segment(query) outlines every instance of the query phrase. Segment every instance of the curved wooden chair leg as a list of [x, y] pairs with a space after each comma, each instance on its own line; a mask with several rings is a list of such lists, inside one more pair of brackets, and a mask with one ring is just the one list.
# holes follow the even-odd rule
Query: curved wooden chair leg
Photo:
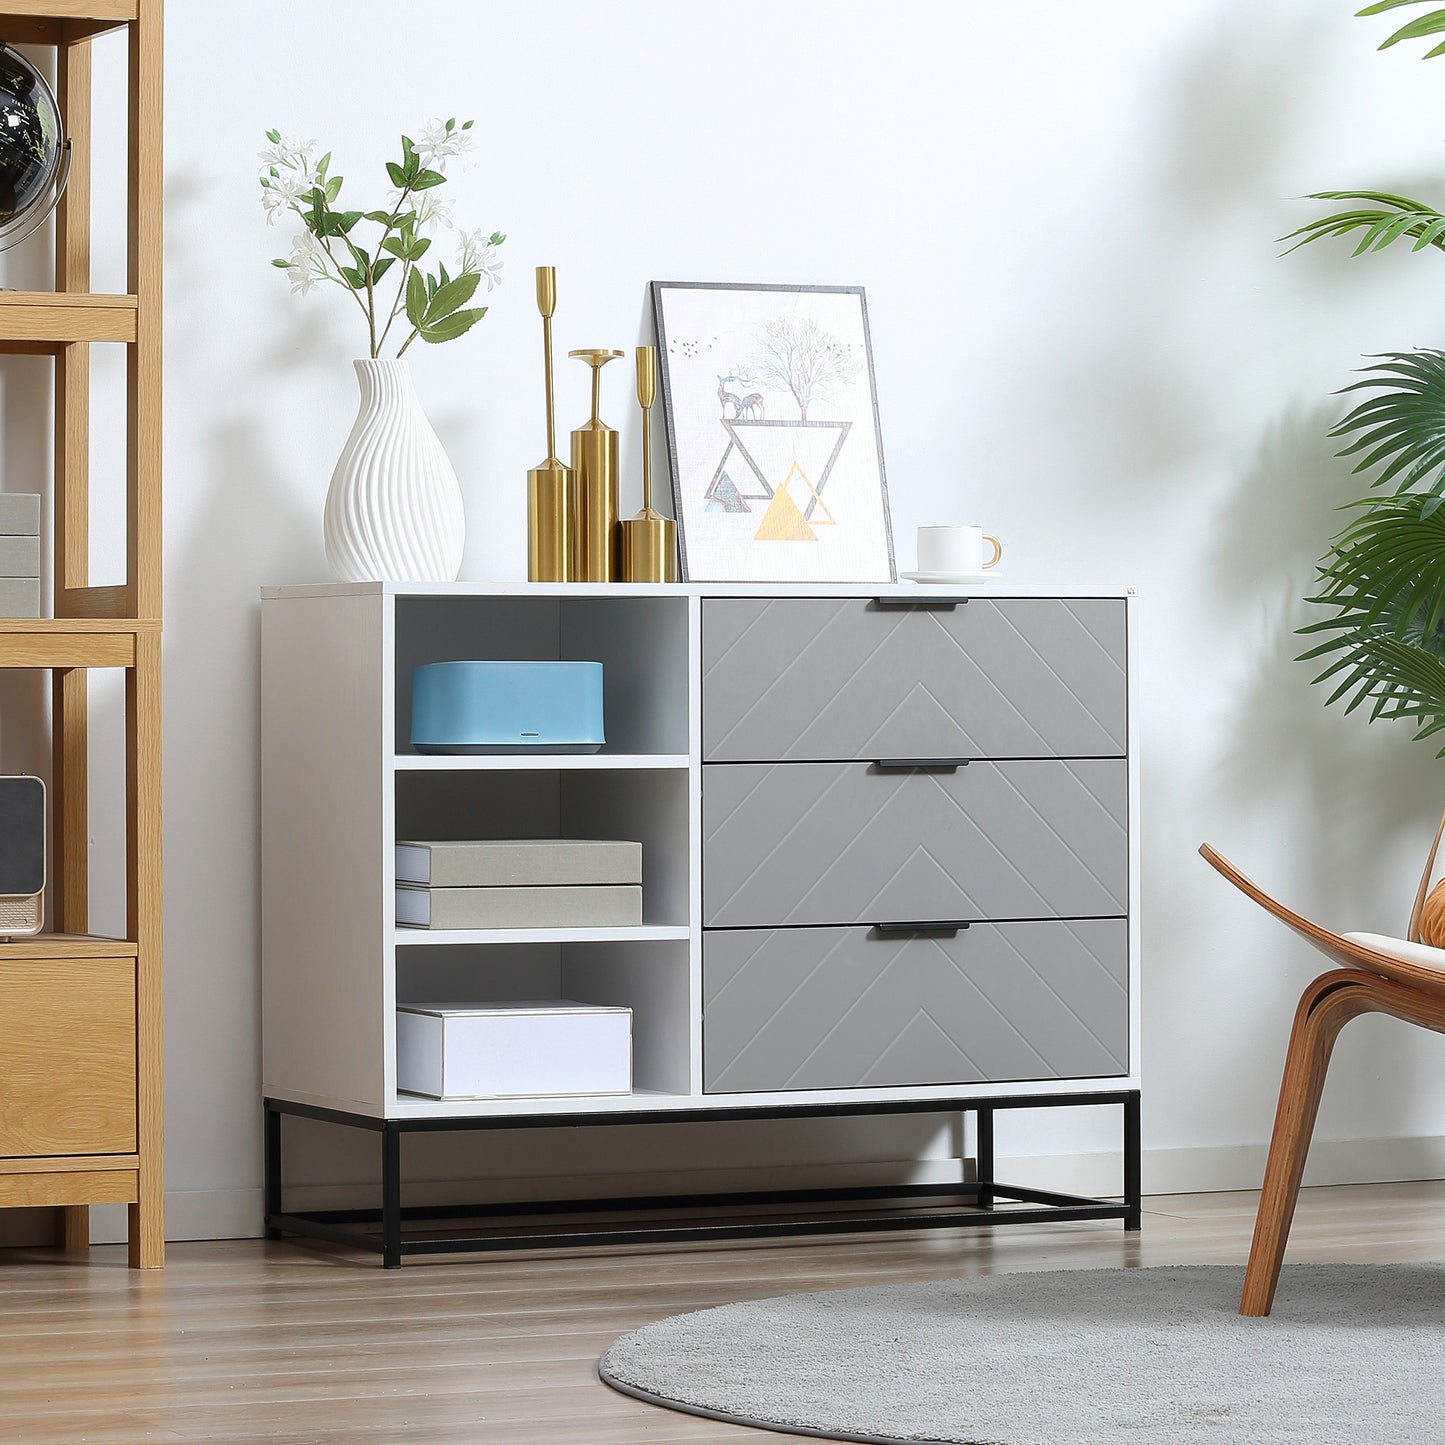
[[1270, 1313], [1334, 1042], [1346, 1021], [1372, 1008], [1368, 977], [1355, 970], [1331, 970], [1313, 981], [1301, 996], [1290, 1037], [1251, 1250], [1238, 1313], [1257, 1318]]

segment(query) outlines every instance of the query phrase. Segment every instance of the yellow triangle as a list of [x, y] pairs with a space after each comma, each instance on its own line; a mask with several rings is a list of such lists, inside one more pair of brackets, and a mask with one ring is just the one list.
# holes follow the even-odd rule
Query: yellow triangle
[[786, 490], [786, 484], [776, 491], [763, 517], [754, 539], [760, 541], [782, 541], [817, 540], [816, 534], [806, 521]]
[[824, 501], [800, 466], [795, 461], [784, 486], [788, 485], [795, 474], [802, 479], [804, 485], [822, 513], [822, 518], [814, 521], [812, 525], [816, 526], [831, 525], [837, 525], [836, 520]]

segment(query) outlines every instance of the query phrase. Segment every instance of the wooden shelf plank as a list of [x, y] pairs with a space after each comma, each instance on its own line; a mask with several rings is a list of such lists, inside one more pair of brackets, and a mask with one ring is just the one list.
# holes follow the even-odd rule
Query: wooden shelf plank
[[42, 933], [0, 944], [0, 968], [7, 962], [61, 959], [134, 957], [139, 953], [136, 942], [89, 934]]
[[96, 1155], [0, 1157], [0, 1174], [56, 1174], [80, 1172], [135, 1170], [137, 1166], [137, 1155], [131, 1154]]
[[138, 1193], [137, 1170], [56, 1170], [40, 1173], [7, 1174], [0, 1165], [0, 1208], [112, 1203], [135, 1203]]
[[160, 619], [134, 618], [107, 619], [88, 617], [59, 617], [55, 618], [0, 618], [0, 638], [6, 634], [23, 633], [56, 637], [67, 636], [87, 636], [103, 634], [127, 635], [158, 632], [161, 626]]
[[0, 13], [0, 25], [13, 18], [37, 19], [100, 20], [118, 24], [135, 20], [138, 16], [138, 0], [3, 0], [3, 9]]
[[137, 335], [137, 298], [132, 295], [9, 291], [0, 293], [0, 351], [10, 344], [25, 346], [64, 344], [74, 342], [135, 342]]
[[137, 629], [114, 627], [82, 631], [66, 627], [44, 626], [45, 620], [10, 619], [20, 625], [0, 627], [0, 667], [58, 668], [79, 667], [134, 667], [136, 658]]

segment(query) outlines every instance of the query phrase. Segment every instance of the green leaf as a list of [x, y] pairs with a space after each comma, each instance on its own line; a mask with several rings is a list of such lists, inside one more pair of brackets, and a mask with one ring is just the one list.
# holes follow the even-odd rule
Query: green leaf
[[365, 220], [386, 226], [394, 225], [395, 218], [392, 212], [378, 210], [363, 213]]
[[318, 163], [316, 169], [321, 176], [325, 176], [332, 157], [332, 153], [328, 151], [321, 159]]
[[346, 235], [362, 218], [362, 212], [354, 210], [339, 213], [335, 217], [339, 234]]
[[426, 322], [431, 325], [449, 316], [471, 300], [476, 291], [481, 278], [477, 273], [469, 273], [458, 277], [437, 288], [426, 313]]
[[425, 284], [420, 273], [414, 269], [407, 279], [406, 314], [413, 327], [420, 328], [423, 322], [427, 305], [427, 298]]
[[437, 322], [419, 326], [418, 330], [423, 340], [436, 345], [462, 336], [486, 314], [486, 307], [472, 309], [456, 311]]
[[390, 236], [381, 242], [381, 249], [393, 256], [403, 260], [407, 259], [407, 249], [404, 240], [397, 236]]
[[388, 175], [393, 185], [399, 189], [406, 190], [408, 182], [408, 178], [403, 167], [394, 162], [388, 161], [386, 167]]
[[325, 196], [328, 203], [335, 201], [339, 195], [343, 182], [343, 177], [338, 176], [329, 179], [325, 185]]
[[395, 263], [392, 257], [381, 257], [372, 264], [371, 269], [373, 284], [377, 283]]
[[430, 238], [422, 237], [414, 239], [406, 248], [406, 259], [415, 262], [423, 256], [432, 244]]
[[365, 273], [357, 268], [343, 266], [338, 268], [342, 276], [353, 290], [361, 291], [366, 289], [367, 282]]
[[431, 170], [420, 170], [411, 181], [411, 190], [418, 191], [432, 188], [445, 183], [446, 177], [442, 172]]

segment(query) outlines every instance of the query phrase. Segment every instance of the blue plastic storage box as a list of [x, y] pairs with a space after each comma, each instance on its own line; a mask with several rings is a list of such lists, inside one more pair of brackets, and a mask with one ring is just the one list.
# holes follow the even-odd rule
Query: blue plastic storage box
[[411, 744], [419, 753], [495, 754], [539, 752], [552, 753], [596, 753], [603, 745], [603, 665], [595, 661], [447, 661], [418, 666], [413, 670]]

